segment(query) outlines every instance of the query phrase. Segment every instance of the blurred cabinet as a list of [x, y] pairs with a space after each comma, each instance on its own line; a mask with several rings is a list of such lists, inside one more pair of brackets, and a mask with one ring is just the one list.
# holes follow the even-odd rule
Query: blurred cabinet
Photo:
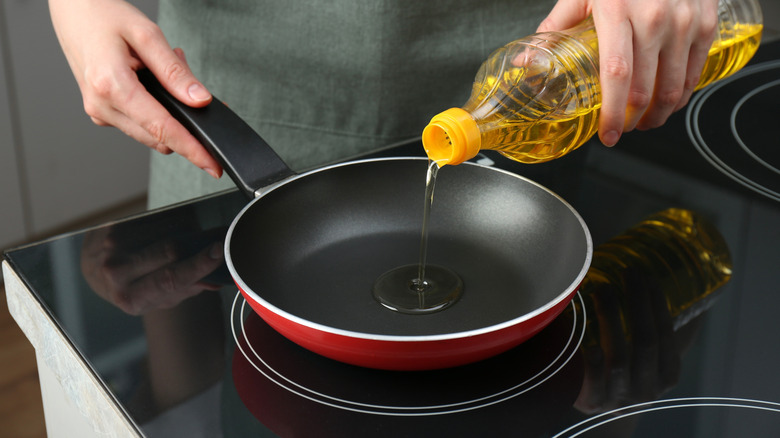
[[776, 0], [759, 0], [763, 12], [765, 29], [762, 41], [772, 41], [780, 38], [780, 1]]
[[[7, 88], [3, 86], [0, 90], [0, 203], [0, 248], [4, 242], [9, 242], [16, 236], [25, 236], [24, 211], [20, 189], [16, 155], [16, 151], [13, 147], [13, 134], [8, 92]], [[0, 56], [0, 85], [6, 84], [3, 58]]]
[[[148, 150], [115, 129], [96, 127], [84, 113], [78, 88], [59, 46], [50, 21], [47, 1], [0, 0], [0, 120], [0, 238], [0, 248], [19, 243], [96, 213], [144, 196], [148, 178]], [[132, 1], [147, 13], [156, 14], [157, 0]]]

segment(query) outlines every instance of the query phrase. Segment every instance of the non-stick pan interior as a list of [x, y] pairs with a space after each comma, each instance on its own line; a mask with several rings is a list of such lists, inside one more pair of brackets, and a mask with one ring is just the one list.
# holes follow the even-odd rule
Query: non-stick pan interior
[[457, 271], [464, 283], [463, 295], [455, 305], [441, 312], [424, 315], [407, 315], [384, 308], [372, 297], [372, 285], [379, 275], [397, 266], [418, 263], [427, 160], [414, 159], [359, 162], [310, 173], [289, 182], [252, 202], [236, 220], [230, 239], [229, 251], [235, 274], [254, 294], [282, 311], [316, 324], [366, 334], [409, 336], [441, 335], [482, 329], [533, 315], [570, 294], [577, 286], [589, 264], [591, 239], [581, 217], [556, 195], [530, 181], [499, 170], [473, 165], [447, 166], [440, 170], [431, 213], [428, 262]]

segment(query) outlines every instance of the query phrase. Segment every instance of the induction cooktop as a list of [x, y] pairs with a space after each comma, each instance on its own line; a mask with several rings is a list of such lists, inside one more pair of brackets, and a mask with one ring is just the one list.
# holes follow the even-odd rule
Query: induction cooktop
[[[5, 257], [139, 434], [148, 437], [201, 436], [469, 436], [594, 437], [598, 436], [677, 437], [780, 436], [780, 379], [777, 375], [780, 354], [777, 282], [780, 278], [780, 209], [773, 115], [777, 115], [778, 43], [761, 46], [754, 62], [735, 80], [700, 92], [687, 110], [676, 114], [665, 127], [644, 133], [631, 133], [614, 149], [591, 142], [565, 158], [537, 165], [520, 165], [489, 153], [477, 159], [534, 179], [562, 196], [584, 217], [597, 247], [650, 214], [672, 207], [694, 210], [708, 219], [725, 239], [733, 262], [733, 275], [706, 306], [677, 330], [641, 305], [626, 313], [624, 303], [640, 291], [653, 299], [671, 299], [653, 275], [634, 277], [630, 288], [602, 291], [582, 289], [558, 318], [535, 337], [507, 353], [464, 367], [424, 372], [394, 372], [355, 367], [318, 356], [294, 344], [274, 331], [248, 307], [222, 266], [198, 282], [202, 291], [191, 296], [149, 286], [137, 287], [145, 273], [167, 265], [181, 267], [221, 243], [229, 223], [247, 201], [236, 191], [229, 191], [7, 251]], [[421, 146], [416, 143], [384, 152], [388, 155], [421, 154]], [[147, 311], [131, 311], [133, 300], [145, 301]]]

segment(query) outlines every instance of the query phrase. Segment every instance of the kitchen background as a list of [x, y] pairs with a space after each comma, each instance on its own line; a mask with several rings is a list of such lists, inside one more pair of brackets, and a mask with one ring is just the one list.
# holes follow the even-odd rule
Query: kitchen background
[[[78, 89], [57, 43], [48, 15], [47, 2], [40, 0], [0, 0], [0, 250], [22, 243], [124, 215], [144, 208], [149, 151], [114, 129], [95, 127], [84, 113]], [[0, 281], [0, 352], [0, 437], [45, 436], [38, 378], [32, 348], [8, 314]], [[780, 0], [762, 0], [765, 25], [764, 41], [780, 38]], [[137, 0], [132, 2], [152, 17], [155, 13], [157, 0]]]
[[[0, 249], [79, 227], [87, 221], [103, 220], [144, 208], [149, 151], [115, 129], [96, 127], [84, 113], [79, 91], [58, 44], [49, 19], [47, 2], [27, 0], [0, 0]], [[780, 38], [780, 0], [761, 0], [766, 25], [764, 40]], [[156, 14], [157, 0], [135, 0], [131, 2], [153, 18]]]
[[[148, 170], [148, 150], [113, 128], [102, 128], [93, 124], [84, 112], [78, 88], [59, 46], [51, 24], [46, 1], [0, 0], [0, 249], [70, 229], [95, 216], [120, 215], [127, 211], [144, 207]], [[157, 0], [131, 1], [150, 16], [156, 16]]]

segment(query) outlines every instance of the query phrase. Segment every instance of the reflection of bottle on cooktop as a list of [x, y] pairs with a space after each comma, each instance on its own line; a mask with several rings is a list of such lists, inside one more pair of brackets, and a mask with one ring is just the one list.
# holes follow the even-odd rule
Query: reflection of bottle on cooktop
[[[599, 79], [598, 41], [592, 18], [572, 28], [561, 32], [538, 33], [510, 43], [494, 52], [483, 64], [476, 75], [471, 96], [462, 108], [452, 108], [434, 116], [421, 135], [428, 157], [441, 164], [458, 164], [475, 156], [482, 149], [496, 150], [511, 159], [526, 163], [542, 162], [558, 158], [585, 143], [597, 130], [601, 101]], [[758, 0], [719, 0], [719, 31], [712, 45], [697, 89], [733, 73], [745, 65], [758, 48], [762, 31], [762, 15]]]
[[[631, 300], [641, 293], [649, 296], [648, 303], [656, 297], [665, 304], [665, 317], [671, 320], [675, 331], [707, 309], [713, 302], [716, 290], [730, 279], [732, 266], [729, 250], [722, 236], [712, 224], [695, 212], [682, 209], [669, 209], [654, 214], [595, 249], [592, 264], [581, 287], [581, 292], [592, 312], [604, 312], [597, 307], [607, 299], [614, 299], [621, 323], [625, 325], [631, 325]], [[595, 319], [593, 315], [589, 315], [588, 320]], [[626, 332], [630, 333], [630, 328], [626, 327]]]

